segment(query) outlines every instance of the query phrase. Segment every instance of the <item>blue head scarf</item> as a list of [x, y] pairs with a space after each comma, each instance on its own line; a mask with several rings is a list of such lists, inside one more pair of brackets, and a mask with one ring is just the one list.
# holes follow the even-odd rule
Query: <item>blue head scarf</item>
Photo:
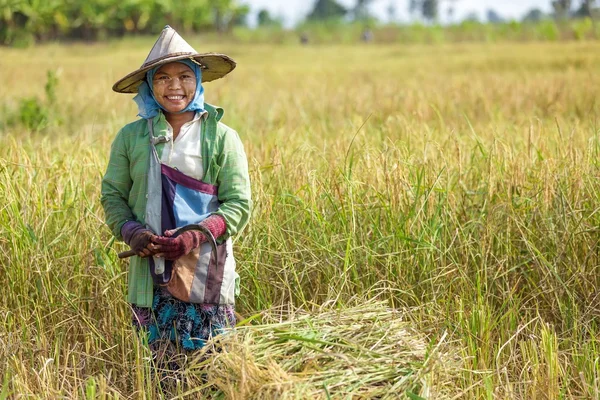
[[[162, 108], [155, 98], [151, 86], [155, 72], [163, 65], [150, 69], [146, 74], [146, 80], [142, 82], [138, 89], [138, 93], [133, 99], [136, 103], [138, 107], [138, 115], [143, 118], [147, 119], [152, 118], [158, 115], [160, 109]], [[194, 72], [196, 79], [196, 88], [194, 97], [184, 110], [178, 113], [183, 113], [189, 111], [204, 111], [204, 89], [202, 85], [202, 73], [199, 65], [188, 59], [184, 59], [176, 61], [189, 67]]]

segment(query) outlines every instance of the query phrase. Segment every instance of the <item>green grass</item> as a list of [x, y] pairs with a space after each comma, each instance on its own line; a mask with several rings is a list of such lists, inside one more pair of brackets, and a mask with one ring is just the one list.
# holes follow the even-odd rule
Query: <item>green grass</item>
[[[600, 45], [594, 42], [574, 43], [280, 47], [208, 43], [189, 40], [197, 49], [226, 51], [240, 66], [226, 79], [205, 85], [207, 99], [226, 108], [225, 122], [240, 132], [249, 158], [255, 206], [250, 227], [235, 241], [242, 291], [237, 307], [243, 317], [257, 317], [221, 341], [221, 353], [190, 362], [178, 386], [167, 388], [168, 397], [196, 396], [253, 398], [346, 398], [393, 397], [392, 387], [430, 398], [596, 398], [600, 390], [600, 285], [598, 238], [600, 185], [598, 181], [598, 105]], [[0, 104], [0, 190], [4, 197], [0, 209], [0, 283], [5, 289], [0, 299], [0, 398], [23, 396], [50, 398], [157, 398], [157, 381], [151, 379], [147, 350], [134, 337], [125, 300], [126, 264], [115, 256], [125, 246], [114, 242], [104, 224], [98, 195], [111, 141], [119, 127], [136, 117], [132, 98], [110, 92], [112, 83], [142, 62], [153, 40], [143, 39], [92, 46], [45, 46], [30, 50], [0, 49], [3, 100]], [[52, 122], [32, 133], [19, 123], [7, 123], [25, 97], [43, 100], [47, 70], [57, 71], [58, 82]]]

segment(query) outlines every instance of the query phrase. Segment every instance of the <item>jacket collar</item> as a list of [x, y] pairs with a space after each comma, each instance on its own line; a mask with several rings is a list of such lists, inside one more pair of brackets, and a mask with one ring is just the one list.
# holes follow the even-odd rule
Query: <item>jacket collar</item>
[[205, 103], [204, 106], [205, 110], [209, 113], [209, 118], [216, 119], [216, 121], [220, 121], [222, 118], [224, 114], [224, 112], [223, 108]]

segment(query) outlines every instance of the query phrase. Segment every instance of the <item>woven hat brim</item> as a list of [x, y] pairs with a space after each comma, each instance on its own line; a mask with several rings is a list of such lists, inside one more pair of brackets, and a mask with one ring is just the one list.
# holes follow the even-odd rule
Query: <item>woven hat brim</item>
[[153, 68], [172, 62], [184, 59], [193, 59], [202, 65], [202, 82], [209, 82], [223, 77], [236, 68], [236, 62], [232, 59], [224, 54], [212, 53], [181, 53], [179, 54], [171, 54], [161, 59], [153, 60], [153, 62], [143, 66], [137, 70], [127, 75], [115, 83], [112, 88], [115, 92], [122, 93], [137, 93], [139, 86], [144, 79], [147, 71]]

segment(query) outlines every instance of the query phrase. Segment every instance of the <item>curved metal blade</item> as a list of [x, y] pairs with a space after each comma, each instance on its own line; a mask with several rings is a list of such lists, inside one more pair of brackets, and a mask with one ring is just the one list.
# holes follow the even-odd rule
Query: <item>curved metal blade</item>
[[218, 268], [218, 259], [217, 246], [216, 241], [209, 229], [204, 226], [200, 224], [189, 224], [178, 229], [171, 237], [174, 238], [187, 231], [191, 231], [196, 230], [202, 232], [207, 238], [211, 246], [211, 251], [214, 256], [215, 262], [216, 267]]

